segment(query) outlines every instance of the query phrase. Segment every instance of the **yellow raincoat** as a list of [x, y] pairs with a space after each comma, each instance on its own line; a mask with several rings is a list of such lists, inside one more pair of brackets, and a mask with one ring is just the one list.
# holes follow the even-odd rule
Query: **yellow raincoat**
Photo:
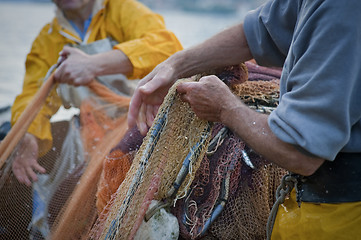
[[334, 204], [328, 204], [324, 203], [318, 204], [302, 202], [299, 208], [297, 201], [296, 200], [296, 192], [293, 190], [290, 197], [279, 207], [274, 225], [271, 240], [319, 240], [344, 239], [350, 240], [361, 239], [361, 202], [354, 202]]
[[[26, 59], [26, 72], [24, 80], [22, 93], [16, 97], [15, 101], [12, 108], [12, 125], [16, 122], [43, 82], [43, 79], [50, 67], [56, 63], [60, 52], [66, 44], [85, 43], [89, 43], [109, 37], [120, 43], [113, 48], [123, 51], [129, 58], [133, 66], [133, 73], [127, 77], [131, 79], [141, 78], [151, 71], [155, 66], [169, 57], [169, 56], [182, 49], [181, 44], [173, 33], [166, 29], [163, 18], [159, 15], [154, 13], [143, 5], [133, 0], [95, 0], [91, 22], [83, 42], [58, 8], [55, 18], [51, 23], [45, 25], [33, 43], [31, 50]], [[51, 148], [52, 142], [52, 138], [50, 128], [50, 117], [55, 114], [61, 105], [61, 100], [54, 89], [47, 99], [46, 103], [36, 118], [30, 126], [28, 132], [36, 136], [39, 140], [39, 154], [42, 155]]]

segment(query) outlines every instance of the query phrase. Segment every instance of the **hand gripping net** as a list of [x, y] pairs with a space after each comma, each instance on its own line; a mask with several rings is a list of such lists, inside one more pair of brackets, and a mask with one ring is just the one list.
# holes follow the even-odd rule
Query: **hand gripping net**
[[[120, 187], [116, 189], [117, 184], [109, 178], [103, 177], [100, 185], [105, 187], [97, 195], [107, 192], [107, 198], [99, 208], [100, 212], [104, 208], [93, 228], [91, 235], [91, 239], [133, 239], [148, 210], [151, 200], [155, 199], [170, 207], [170, 211], [177, 217], [180, 228], [180, 238], [189, 239], [264, 239], [266, 235], [266, 225], [268, 214], [274, 202], [274, 191], [285, 171], [268, 162], [250, 149], [242, 141], [223, 125], [218, 123], [212, 124], [201, 120], [197, 118], [187, 104], [181, 102], [175, 91], [176, 84], [170, 91], [161, 107], [154, 124], [144, 139], [143, 143], [138, 131], [133, 129], [126, 136], [127, 141], [122, 141], [117, 147], [112, 150], [111, 155], [106, 161], [111, 168], [105, 168], [103, 176], [108, 172], [116, 172], [119, 166], [133, 158], [133, 163], [124, 181], [120, 181]], [[247, 75], [247, 71], [242, 64], [241, 68], [233, 67], [229, 68], [217, 75], [231, 86], [234, 92], [244, 99], [252, 99], [252, 107], [263, 112], [265, 106], [269, 112], [275, 107], [278, 100], [279, 89], [277, 77], [272, 77], [273, 81], [256, 79], [257, 85], [247, 82], [241, 83]], [[196, 81], [201, 76], [196, 76], [182, 81]], [[179, 183], [179, 175], [183, 176], [184, 180]], [[190, 166], [184, 171], [184, 165]]]
[[93, 239], [132, 239], [141, 223], [152, 199], [162, 200], [169, 197], [170, 191], [179, 171], [182, 167], [183, 161], [188, 155], [189, 163], [189, 173], [178, 191], [177, 195], [183, 195], [192, 181], [200, 163], [198, 159], [202, 158], [205, 152], [205, 147], [209, 139], [211, 126], [208, 122], [197, 119], [187, 104], [182, 102], [176, 92], [176, 84], [171, 89], [160, 109], [153, 125], [149, 131], [134, 159], [130, 169], [126, 177], [117, 190], [115, 199], [113, 199], [112, 206], [108, 207], [108, 213], [106, 217], [100, 218], [93, 232]]
[[[82, 103], [80, 118], [75, 118], [69, 122], [52, 122], [53, 146], [39, 161], [47, 170], [47, 175], [38, 179], [50, 188], [27, 187], [17, 182], [11, 170], [11, 162], [16, 153], [16, 149], [1, 168], [0, 177], [0, 239], [111, 239], [128, 239], [133, 237], [148, 209], [150, 200], [155, 199], [168, 203], [168, 208], [178, 219], [180, 230], [180, 239], [264, 239], [268, 213], [274, 201], [273, 193], [284, 171], [263, 159], [246, 146], [243, 141], [218, 122], [213, 124], [197, 119], [186, 103], [181, 102], [175, 92], [175, 87], [170, 91], [152, 128], [144, 140], [136, 129], [130, 129], [123, 138], [126, 127], [126, 113], [130, 98], [117, 97], [97, 85], [93, 89], [95, 93]], [[232, 71], [233, 67], [217, 75], [230, 85], [234, 92], [240, 96], [248, 105], [257, 111], [269, 114], [277, 105], [280, 70], [260, 67], [252, 62], [247, 62], [248, 74], [248, 81], [237, 85], [232, 79], [244, 79], [246, 72], [243, 64], [240, 71]], [[197, 81], [199, 75], [183, 81]]]

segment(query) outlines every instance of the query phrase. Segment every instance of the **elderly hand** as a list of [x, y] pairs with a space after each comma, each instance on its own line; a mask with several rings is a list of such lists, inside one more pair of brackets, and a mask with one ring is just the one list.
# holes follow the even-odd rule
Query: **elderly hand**
[[128, 124], [130, 128], [136, 126], [137, 124], [138, 128], [142, 135], [145, 135], [152, 124], [160, 106], [169, 89], [177, 78], [174, 69], [168, 60], [159, 65], [150, 73], [139, 82], [132, 97], [129, 109], [128, 118]]
[[226, 84], [222, 82], [219, 78], [213, 75], [203, 77], [197, 82], [186, 82], [182, 83], [177, 86], [177, 90], [180, 95], [181, 100], [189, 103], [191, 108], [199, 118], [210, 121], [215, 122], [223, 122], [223, 117], [227, 116], [225, 113], [236, 106], [239, 100], [230, 90]]
[[38, 157], [38, 145], [36, 137], [31, 134], [26, 133], [23, 139], [20, 143], [19, 148], [15, 154], [15, 158], [12, 165], [12, 170], [15, 176], [21, 184], [23, 183], [30, 187], [32, 181], [37, 181], [38, 179], [35, 171], [42, 173], [45, 173], [46, 171], [43, 167], [39, 165], [37, 161]]
[[70, 84], [76, 86], [86, 85], [90, 83], [95, 77], [95, 66], [92, 60], [92, 56], [87, 54], [82, 51], [78, 49], [73, 47], [65, 46], [59, 55], [64, 59], [60, 65], [55, 72], [54, 78], [56, 82]]

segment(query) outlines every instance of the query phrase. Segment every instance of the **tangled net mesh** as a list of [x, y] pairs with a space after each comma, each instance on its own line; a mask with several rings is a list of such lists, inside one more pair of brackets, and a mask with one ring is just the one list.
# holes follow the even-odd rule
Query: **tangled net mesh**
[[[171, 89], [160, 110], [154, 124], [148, 133], [134, 159], [126, 178], [114, 194], [92, 230], [92, 238], [97, 239], [133, 239], [144, 217], [152, 199], [160, 201], [169, 200], [174, 204], [169, 210], [177, 217], [180, 228], [180, 237], [186, 239], [260, 239], [265, 238], [265, 228], [269, 211], [273, 204], [274, 198], [273, 193], [285, 171], [271, 164], [248, 148], [245, 143], [220, 123], [212, 124], [211, 130], [207, 122], [199, 120], [186, 103], [181, 102], [175, 91], [176, 85]], [[273, 101], [269, 101], [279, 94], [276, 80], [253, 84], [240, 79], [247, 77], [247, 70], [244, 64], [239, 67], [232, 66], [219, 73], [219, 77], [229, 84], [233, 91], [243, 99], [252, 98], [252, 106], [264, 108], [260, 103], [275, 107], [278, 98]], [[205, 136], [206, 132], [210, 133], [203, 145], [201, 152], [194, 161], [197, 163], [188, 174], [176, 195], [169, 193], [181, 169], [183, 161], [201, 139]], [[154, 148], [149, 159], [144, 160], [145, 151], [150, 145]], [[164, 124], [158, 140], [152, 133], [159, 128], [159, 124]], [[251, 159], [253, 167], [244, 164], [245, 158]], [[196, 76], [186, 81], [197, 81], [200, 76]], [[142, 167], [142, 178], [139, 178], [139, 171]], [[140, 145], [141, 140], [138, 136], [137, 144]], [[167, 122], [162, 122], [166, 114]], [[208, 144], [211, 139], [214, 143]]]
[[[175, 93], [176, 84], [170, 92], [161, 107], [153, 125], [136, 155], [125, 179], [121, 184], [117, 192], [117, 198], [108, 212], [107, 220], [104, 223], [104, 227], [99, 221], [96, 228], [94, 238], [123, 239], [133, 238], [144, 217], [145, 213], [153, 199], [161, 200], [168, 197], [168, 193], [172, 186], [185, 158], [192, 149], [201, 157], [204, 155], [205, 147], [210, 135], [209, 134], [210, 125], [208, 122], [198, 119], [190, 109], [189, 105], [181, 101]], [[195, 172], [201, 162], [195, 160], [189, 164], [192, 168], [191, 174], [188, 175], [184, 182], [191, 183], [194, 177]], [[179, 190], [179, 194], [184, 194], [187, 183], [185, 187], [181, 186]], [[168, 116], [175, 116], [176, 113], [179, 118], [167, 117]], [[190, 134], [195, 131], [199, 134]], [[100, 236], [98, 228], [102, 231]], [[195, 147], [198, 143], [199, 147]]]
[[[211, 123], [198, 119], [188, 105], [181, 101], [175, 90], [176, 84], [169, 92], [147, 136], [143, 138], [136, 128], [126, 131], [125, 120], [129, 99], [125, 99], [113, 101], [111, 96], [95, 92], [96, 97], [84, 102], [81, 114], [81, 131], [73, 139], [80, 139], [80, 147], [67, 157], [78, 161], [70, 161], [71, 168], [52, 188], [51, 200], [47, 206], [47, 217], [42, 219], [49, 225], [49, 231], [46, 237], [33, 222], [36, 203], [32, 189], [18, 183], [11, 171], [11, 159], [1, 168], [0, 223], [0, 239], [130, 239], [137, 238], [137, 231], [142, 223], [152, 199], [168, 204], [166, 209], [178, 219], [180, 239], [265, 239], [267, 218], [274, 201], [274, 193], [285, 171], [264, 159], [247, 146], [242, 140], [221, 123]], [[216, 74], [228, 84], [234, 93], [253, 109], [268, 114], [276, 108], [278, 103], [280, 70], [259, 67], [253, 62], [246, 63], [210, 73]], [[61, 150], [67, 135], [78, 131], [66, 131], [70, 127], [68, 122], [53, 123], [53, 149], [40, 159], [41, 164], [45, 165], [48, 173], [56, 170], [57, 159], [63, 154]], [[198, 75], [180, 81], [197, 81], [202, 75]]]
[[46, 174], [38, 174], [38, 180], [29, 187], [17, 181], [11, 168], [12, 163], [17, 154], [21, 141], [1, 167], [0, 176], [0, 239], [80, 239], [86, 235], [97, 216], [97, 212], [95, 208], [97, 185], [103, 167], [102, 162], [113, 146], [121, 140], [127, 128], [126, 121], [130, 98], [117, 95], [100, 83], [94, 81], [89, 87], [89, 96], [82, 101], [79, 116], [75, 116], [69, 121], [52, 122], [51, 127], [53, 139], [52, 146], [45, 155], [41, 156], [38, 161], [46, 170]]

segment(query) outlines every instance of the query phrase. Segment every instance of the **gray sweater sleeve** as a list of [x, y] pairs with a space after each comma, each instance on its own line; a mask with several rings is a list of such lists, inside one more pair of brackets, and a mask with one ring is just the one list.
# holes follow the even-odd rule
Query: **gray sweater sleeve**
[[282, 67], [288, 52], [297, 18], [298, 11], [301, 1], [297, 0], [285, 1], [275, 0], [277, 1], [269, 1], [262, 5], [257, 9], [249, 12], [246, 16], [244, 22], [244, 29], [249, 47], [254, 58], [258, 64], [266, 66], [277, 66]]
[[[328, 160], [333, 160], [338, 152], [361, 152], [361, 24], [361, 1], [357, 0], [340, 1], [334, 0], [305, 0], [301, 1], [289, 0], [277, 1], [267, 3], [262, 9], [258, 10], [258, 16], [267, 15], [262, 17], [262, 23], [256, 21], [254, 17], [247, 17], [245, 23], [245, 32], [252, 52], [259, 63], [271, 64], [274, 60], [278, 65], [283, 53], [287, 52], [281, 79], [281, 97], [279, 107], [269, 116], [269, 126], [276, 136], [286, 142], [297, 146], [312, 154]], [[302, 2], [297, 7], [295, 19], [286, 19], [291, 23], [295, 23], [291, 39], [287, 48], [283, 49], [287, 41], [274, 37], [275, 28], [286, 28], [275, 32], [288, 33], [290, 28], [281, 24], [279, 12], [294, 13], [295, 9], [290, 6], [291, 2], [295, 4]], [[272, 7], [275, 3], [279, 4], [276, 10]], [[281, 6], [288, 6], [291, 10], [285, 9]], [[266, 8], [269, 14], [265, 14]]]

